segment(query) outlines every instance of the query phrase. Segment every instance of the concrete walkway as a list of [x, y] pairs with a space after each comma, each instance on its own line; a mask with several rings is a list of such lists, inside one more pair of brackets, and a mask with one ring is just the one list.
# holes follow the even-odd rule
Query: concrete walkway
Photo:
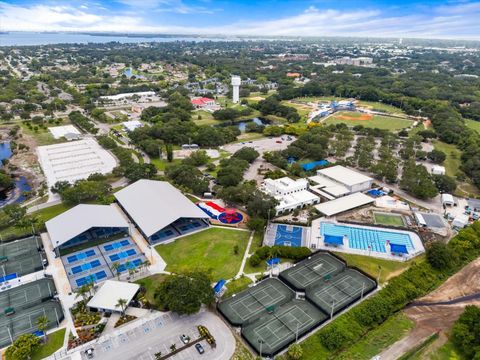
[[255, 231], [252, 231], [250, 235], [249, 239], [240, 268], [235, 278], [239, 278], [244, 273], [244, 269], [246, 264], [247, 259], [251, 256], [250, 252], [250, 248], [254, 237]]

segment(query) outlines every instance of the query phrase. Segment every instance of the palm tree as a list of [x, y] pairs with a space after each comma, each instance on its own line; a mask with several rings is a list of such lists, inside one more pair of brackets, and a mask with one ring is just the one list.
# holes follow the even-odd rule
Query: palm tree
[[46, 343], [47, 339], [48, 341], [46, 332], [48, 325], [49, 321], [47, 317], [42, 315], [35, 321], [35, 325], [36, 325], [38, 330], [42, 332], [43, 332], [45, 340]]
[[116, 272], [117, 279], [120, 280], [120, 272], [118, 270], [120, 266], [121, 265], [117, 262], [114, 262], [112, 265], [112, 269], [115, 274]]
[[83, 285], [75, 290], [74, 289], [75, 294], [75, 298], [81, 297], [85, 303], [88, 293], [89, 293], [89, 289], [87, 284], [85, 285]]
[[126, 310], [127, 300], [121, 298], [117, 300], [117, 302], [116, 307], [120, 307], [121, 309], [121, 314], [123, 317]]
[[171, 352], [175, 352], [176, 350], [176, 345], [174, 344], [173, 343], [170, 347]]

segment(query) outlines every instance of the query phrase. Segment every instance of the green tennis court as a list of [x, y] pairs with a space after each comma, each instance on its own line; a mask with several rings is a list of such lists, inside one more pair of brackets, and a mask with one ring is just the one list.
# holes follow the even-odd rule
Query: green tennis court
[[48, 301], [34, 306], [10, 316], [1, 315], [0, 320], [0, 346], [3, 347], [10, 345], [12, 341], [22, 334], [34, 332], [38, 330], [35, 323], [39, 317], [44, 316], [48, 317], [48, 329], [58, 326], [58, 323], [62, 321], [64, 316], [60, 303], [55, 301]]
[[345, 271], [335, 276], [329, 280], [319, 282], [306, 289], [306, 298], [322, 310], [328, 314], [334, 314], [358, 300], [367, 294], [372, 290], [376, 288], [376, 284], [373, 280], [357, 271], [352, 269], [346, 269]]
[[296, 264], [290, 268], [281, 272], [279, 276], [281, 280], [289, 285], [296, 290], [303, 290], [309, 286], [325, 278], [331, 277], [341, 272], [345, 269], [345, 265], [342, 261], [327, 253], [319, 253], [304, 260]]
[[281, 306], [273, 312], [264, 315], [252, 323], [247, 325], [242, 328], [242, 334], [245, 339], [256, 351], [264, 356], [272, 356], [288, 346], [293, 341], [309, 331], [327, 319], [328, 316], [311, 304], [305, 301], [299, 300], [293, 300]]
[[41, 253], [38, 249], [41, 247], [42, 243], [40, 238], [36, 237], [30, 237], [10, 242], [0, 244], [0, 276], [3, 276], [16, 273], [18, 277], [32, 273], [43, 269], [43, 261]]
[[8, 308], [13, 307], [17, 313], [21, 309], [27, 308], [42, 302], [42, 300], [52, 298], [56, 291], [54, 280], [45, 278], [34, 282], [29, 283], [4, 291], [0, 292], [0, 309], [2, 313]]
[[269, 278], [258, 283], [254, 286], [243, 291], [223, 301], [218, 304], [218, 309], [233, 325], [238, 326], [243, 324], [254, 318], [273, 310], [280, 305], [290, 300], [294, 297], [294, 293], [285, 285], [277, 279], [273, 278]]

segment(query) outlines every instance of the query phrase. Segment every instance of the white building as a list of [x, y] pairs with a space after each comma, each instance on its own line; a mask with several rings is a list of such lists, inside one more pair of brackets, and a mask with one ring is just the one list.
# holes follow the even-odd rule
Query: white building
[[[107, 280], [94, 295], [87, 304], [88, 308], [97, 310], [101, 312], [109, 313], [113, 313], [115, 312], [120, 313], [127, 308], [136, 295], [140, 288], [140, 285], [133, 283], [123, 282], [112, 280]], [[118, 305], [119, 299], [125, 300], [125, 304], [123, 309]]]
[[445, 167], [438, 165], [434, 165], [431, 170], [432, 174], [435, 175], [445, 175], [446, 173]]
[[309, 180], [316, 184], [316, 185], [311, 188], [316, 193], [330, 200], [353, 193], [358, 192], [365, 191], [371, 188], [373, 181], [373, 179], [358, 172], [339, 165], [331, 167], [317, 170], [317, 175], [309, 178]]
[[129, 132], [133, 132], [134, 130], [143, 126], [144, 124], [141, 122], [137, 120], [133, 120], [131, 121], [123, 122], [122, 124], [125, 130]]
[[279, 179], [265, 179], [262, 185], [262, 190], [266, 193], [274, 197], [279, 201], [279, 205], [277, 205], [276, 210], [277, 215], [307, 206], [319, 203], [321, 198], [307, 190], [309, 185], [307, 179], [302, 179], [294, 180], [288, 177], [284, 177]]
[[468, 215], [462, 214], [461, 214], [454, 218], [454, 219], [452, 222], [452, 227], [461, 229], [465, 227], [469, 224], [469, 219]]
[[68, 140], [70, 140], [74, 138], [78, 138], [77, 139], [81, 137], [81, 133], [75, 126], [71, 125], [63, 125], [65, 126], [60, 126], [50, 127], [48, 128], [50, 132], [55, 139], [60, 139], [64, 137]]
[[239, 92], [241, 83], [241, 79], [240, 76], [232, 76], [231, 79], [231, 84], [233, 88], [232, 94], [233, 92], [232, 99], [233, 103], [239, 103], [240, 99]]

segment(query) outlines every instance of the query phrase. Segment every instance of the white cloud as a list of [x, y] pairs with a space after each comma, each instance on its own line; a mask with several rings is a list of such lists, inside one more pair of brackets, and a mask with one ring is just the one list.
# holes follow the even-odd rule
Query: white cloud
[[281, 18], [262, 21], [234, 20], [230, 24], [220, 25], [200, 26], [193, 24], [186, 26], [170, 26], [158, 24], [158, 20], [152, 26], [152, 20], [157, 12], [173, 11], [180, 13], [187, 13], [207, 11], [200, 7], [188, 7], [180, 0], [116, 0], [125, 5], [125, 9], [115, 12], [102, 8], [100, 4], [86, 3], [76, 7], [72, 5], [54, 6], [36, 4], [28, 6], [14, 5], [0, 2], [0, 30], [49, 31], [61, 30], [68, 31], [155, 32], [162, 33], [246, 35], [319, 36], [354, 36], [452, 38], [480, 39], [480, 2], [472, 3], [467, 2], [422, 9], [409, 15], [397, 15], [394, 10], [364, 9], [341, 10], [329, 9], [321, 10], [315, 7], [310, 7], [298, 14]]

